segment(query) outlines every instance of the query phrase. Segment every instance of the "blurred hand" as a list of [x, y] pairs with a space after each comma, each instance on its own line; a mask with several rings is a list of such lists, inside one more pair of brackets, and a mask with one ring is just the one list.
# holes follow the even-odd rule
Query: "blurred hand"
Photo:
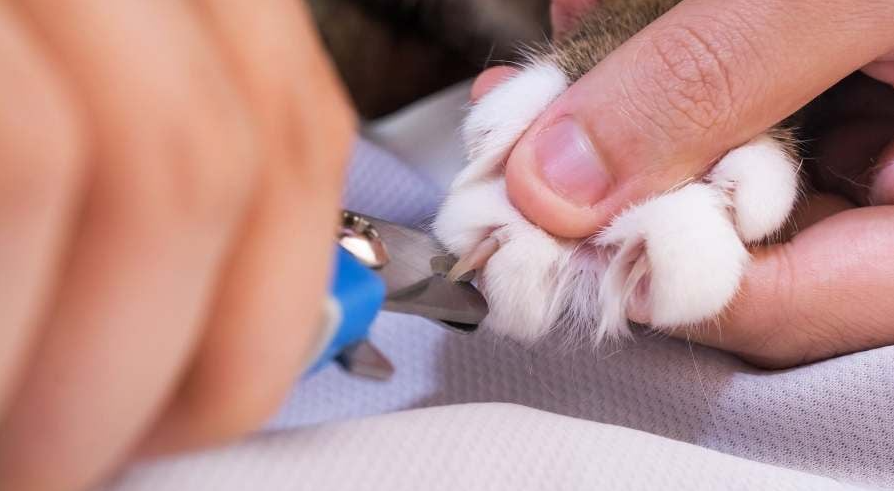
[[353, 117], [301, 2], [278, 0], [259, 5], [249, 0], [176, 2], [21, 0], [0, 5], [0, 210], [0, 488], [20, 490], [80, 490], [112, 469], [134, 450], [149, 455], [218, 442], [257, 428], [272, 414], [321, 340], [316, 329], [327, 284], [344, 165], [351, 141]]
[[[506, 162], [506, 177], [510, 200], [533, 222], [559, 236], [582, 237], [595, 233], [625, 207], [705, 172], [716, 158], [777, 123], [857, 69], [887, 84], [852, 82], [838, 105], [838, 119], [823, 132], [820, 161], [827, 186], [860, 204], [894, 205], [894, 64], [894, 39], [886, 23], [894, 14], [894, 4], [886, 1], [686, 0], [614, 52], [555, 101], [521, 139]], [[855, 209], [844, 199], [824, 195], [812, 198], [798, 218], [801, 231], [788, 243], [757, 249], [740, 294], [719, 324], [681, 331], [677, 335], [737, 353], [761, 366], [784, 367], [894, 342], [894, 237], [894, 206]], [[591, 162], [605, 179], [587, 183], [574, 176], [555, 186], [540, 171], [545, 162], [553, 164], [550, 177], [558, 174], [546, 148], [539, 152], [537, 135], [559, 120], [575, 122], [595, 149]], [[560, 38], [581, 12], [600, 2], [591, 0], [554, 0], [552, 12], [557, 34]], [[474, 87], [473, 97], [479, 97], [513, 70], [500, 66], [483, 73]]]

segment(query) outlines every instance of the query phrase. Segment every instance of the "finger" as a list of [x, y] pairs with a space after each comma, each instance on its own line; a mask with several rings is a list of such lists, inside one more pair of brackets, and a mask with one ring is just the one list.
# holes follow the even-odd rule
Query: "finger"
[[854, 208], [856, 206], [846, 199], [836, 194], [815, 194], [804, 200], [796, 205], [791, 218], [782, 231], [782, 238], [789, 240], [799, 232], [808, 228], [834, 215], [846, 210]]
[[218, 442], [258, 428], [269, 419], [281, 403], [320, 341], [319, 319], [329, 272], [341, 185], [342, 169], [349, 146], [351, 115], [300, 3], [287, 0], [267, 2], [262, 10], [249, 0], [222, 3], [215, 0], [199, 1], [217, 36], [226, 46], [259, 123], [261, 148], [265, 163], [261, 186], [218, 295], [215, 309], [195, 362], [183, 386], [142, 448], [143, 454], [154, 454]]
[[470, 99], [473, 103], [478, 100], [495, 87], [517, 72], [517, 69], [507, 66], [496, 66], [483, 71], [476, 79], [473, 84], [471, 90]]
[[718, 325], [679, 333], [694, 341], [737, 353], [753, 363], [770, 368], [786, 367], [894, 343], [894, 304], [890, 300], [892, 289], [890, 278], [894, 275], [894, 264], [890, 252], [894, 244], [894, 207], [869, 207], [848, 210], [834, 215], [799, 233], [790, 243], [763, 248], [755, 252], [753, 261], [748, 269], [739, 294]]
[[894, 205], [894, 140], [892, 140], [882, 152], [877, 160], [878, 164], [876, 168], [871, 187], [870, 198], [870, 202], [874, 205]]
[[894, 136], [894, 120], [868, 119], [853, 122], [831, 129], [817, 139], [814, 180], [825, 190], [842, 194], [854, 202], [862, 205], [885, 204], [887, 190], [886, 185], [887, 179], [882, 174], [884, 167], [894, 156], [884, 150]]
[[852, 202], [863, 205], [871, 205], [883, 198], [874, 196], [873, 182], [884, 166], [892, 157], [885, 149], [894, 138], [894, 89], [864, 76], [852, 76], [839, 83], [832, 89], [823, 94], [822, 99], [810, 113], [805, 131], [812, 143], [809, 164], [812, 183], [818, 190], [846, 195]]
[[0, 420], [36, 336], [42, 313], [49, 302], [56, 271], [61, 265], [63, 247], [76, 205], [84, 167], [82, 139], [78, 119], [69, 91], [33, 38], [21, 25], [21, 20], [4, 4], [0, 4], [0, 70], [4, 74], [0, 82], [0, 148], [0, 268], [3, 278], [0, 282], [0, 413]]
[[894, 51], [892, 51], [871, 63], [863, 68], [863, 72], [872, 77], [878, 80], [894, 86]]
[[0, 482], [10, 489], [82, 489], [111, 467], [133, 443], [171, 388], [196, 338], [226, 246], [243, 211], [251, 183], [249, 138], [236, 92], [226, 82], [220, 64], [181, 2], [93, 1], [62, 3], [46, 1], [21, 4], [80, 89], [92, 122], [93, 140], [90, 157], [95, 162], [77, 233], [53, 311], [22, 388], [0, 429]]
[[[508, 159], [506, 175], [509, 197], [531, 221], [559, 236], [580, 237], [594, 233], [630, 203], [668, 189], [688, 178], [700, 175], [719, 155], [745, 142], [786, 117], [827, 88], [890, 49], [893, 42], [886, 22], [894, 12], [894, 2], [836, 0], [791, 3], [785, 0], [686, 0], [621, 46], [559, 97], [524, 134]], [[568, 142], [583, 150], [579, 152], [565, 152]], [[579, 172], [582, 167], [588, 169], [586, 179]]]

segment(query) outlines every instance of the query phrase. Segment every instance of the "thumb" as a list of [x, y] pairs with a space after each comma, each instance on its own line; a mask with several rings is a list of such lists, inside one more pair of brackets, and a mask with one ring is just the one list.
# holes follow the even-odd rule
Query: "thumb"
[[703, 173], [723, 152], [742, 144], [788, 116], [835, 83], [893, 48], [886, 21], [894, 16], [894, 3], [868, 0], [831, 0], [808, 2], [781, 0], [685, 0], [612, 53], [559, 97], [524, 134], [507, 160], [506, 177], [509, 198], [528, 219], [557, 236], [582, 237], [596, 232], [625, 207]]

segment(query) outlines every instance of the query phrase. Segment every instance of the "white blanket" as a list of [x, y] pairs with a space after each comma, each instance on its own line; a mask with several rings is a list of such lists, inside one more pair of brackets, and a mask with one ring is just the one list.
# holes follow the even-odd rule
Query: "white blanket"
[[740, 459], [629, 429], [570, 418], [518, 406], [495, 404], [476, 404], [411, 411], [269, 435], [233, 447], [137, 468], [110, 486], [118, 491], [187, 490], [191, 491], [382, 490], [392, 491], [553, 490], [692, 490], [697, 491], [738, 490], [795, 490], [814, 491], [856, 489], [827, 479]]
[[[596, 354], [589, 348], [567, 351], [551, 340], [533, 349], [522, 349], [481, 332], [467, 337], [444, 331], [423, 319], [383, 313], [374, 327], [373, 340], [398, 367], [394, 379], [385, 383], [353, 379], [332, 366], [300, 385], [269, 429], [277, 431], [318, 422], [325, 425], [267, 436], [228, 449], [132, 469], [111, 490], [241, 489], [583, 489], [828, 489], [834, 482], [722, 455], [727, 454], [876, 488], [894, 486], [894, 348], [878, 349], [781, 372], [758, 371], [723, 353], [665, 338], [641, 337], [617, 352]], [[468, 86], [461, 86], [369, 128], [367, 136], [399, 155], [399, 160], [366, 145], [353, 166], [346, 202], [353, 209], [407, 223], [421, 223], [433, 213], [445, 183], [461, 163], [455, 130]], [[514, 403], [544, 412], [503, 405], [451, 406], [424, 411], [403, 412], [346, 423], [333, 422], [423, 407], [490, 401]], [[666, 437], [661, 438], [588, 421], [628, 427]]]

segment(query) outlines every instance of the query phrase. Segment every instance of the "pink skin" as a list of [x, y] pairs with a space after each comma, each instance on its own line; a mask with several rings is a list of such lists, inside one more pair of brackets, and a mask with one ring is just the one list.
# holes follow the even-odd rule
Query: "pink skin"
[[507, 66], [498, 66], [487, 69], [478, 76], [472, 86], [470, 97], [471, 101], [475, 102], [492, 89], [516, 73], [517, 69]]
[[894, 50], [863, 68], [863, 72], [879, 80], [894, 86]]
[[[692, 0], [683, 2], [616, 51], [561, 95], [522, 137], [507, 162], [507, 186], [511, 200], [528, 219], [554, 234], [566, 237], [583, 237], [593, 234], [630, 203], [664, 191], [681, 181], [703, 173], [712, 161], [788, 115], [846, 75], [866, 65], [869, 72], [886, 80], [889, 62], [879, 46], [892, 44], [887, 25], [881, 19], [888, 7], [862, 0], [858, 4], [837, 0], [793, 6], [783, 0]], [[605, 178], [591, 186], [601, 191], [589, 195], [565, 185], [573, 179], [551, 180], [556, 173], [542, 170], [558, 161], [556, 157], [544, 159], [539, 137], [548, 128], [565, 120], [579, 125], [596, 151], [590, 161]], [[835, 25], [836, 14], [863, 6], [874, 11], [847, 31]], [[554, 18], [574, 17], [584, 4], [581, 0], [556, 2], [553, 10]], [[827, 53], [849, 46], [847, 56], [830, 57]], [[763, 40], [760, 44], [736, 43], [743, 38]], [[816, 28], [806, 31], [799, 27], [810, 21]], [[786, 73], [784, 77], [767, 77], [767, 73]], [[753, 22], [742, 23], [743, 16]], [[590, 202], [579, 203], [582, 196]]]
[[894, 142], [891, 142], [882, 153], [878, 160], [880, 166], [874, 178], [870, 194], [871, 202], [875, 205], [894, 205]]
[[[731, 67], [747, 73], [765, 73], [768, 64], [782, 63], [790, 77], [772, 78], [774, 85], [763, 83], [740, 100], [748, 101], [747, 113], [734, 110], [735, 124], [713, 124], [689, 141], [685, 132], [666, 142], [650, 123], [643, 127], [642, 107], [623, 106], [616, 101], [631, 101], [616, 85], [596, 82], [627, 76], [639, 90], [635, 78], [648, 75], [624, 63], [633, 56], [642, 68], [650, 53], [619, 50], [576, 84], [550, 107], [518, 144], [505, 169], [510, 199], [528, 219], [557, 236], [587, 237], [606, 223], [616, 210], [656, 192], [664, 191], [685, 178], [706, 171], [704, 167], [718, 156], [787, 115], [858, 66], [848, 70], [834, 65], [864, 59], [863, 73], [894, 87], [894, 51], [878, 57], [877, 44], [891, 42], [886, 27], [876, 23], [863, 30], [860, 38], [836, 39], [841, 31], [816, 27], [810, 50], [798, 52], [798, 43], [772, 42], [775, 51], [757, 57], [751, 71], [744, 57]], [[719, 321], [698, 329], [681, 330], [674, 334], [738, 354], [746, 360], [765, 367], [786, 367], [873, 347], [894, 344], [894, 303], [890, 302], [894, 264], [889, 253], [894, 246], [894, 207], [877, 207], [854, 210], [851, 202], [832, 195], [815, 195], [797, 211], [789, 243], [754, 249], [754, 260], [746, 273], [740, 294]], [[886, 144], [894, 135], [894, 104], [874, 103], [872, 119], [860, 120], [860, 114], [842, 113], [842, 124], [829, 132], [830, 151], [823, 164], [834, 165], [845, 181], [852, 181], [859, 188], [846, 193], [854, 202], [894, 205], [894, 142]], [[549, 125], [568, 117], [577, 118], [600, 148], [623, 148], [624, 152], [609, 156], [614, 182], [606, 197], [595, 206], [577, 206], [544, 183], [544, 173], [531, 164], [536, 154], [531, 143]], [[702, 14], [721, 15], [743, 1], [689, 0], [668, 15], [684, 23]], [[553, 0], [552, 17], [559, 38], [582, 9], [597, 3], [593, 0]], [[475, 101], [515, 70], [498, 66], [483, 72], [471, 91]], [[831, 0], [821, 6], [804, 4], [816, 25], [836, 16], [836, 8], [851, 9], [856, 4]], [[829, 43], [828, 51], [847, 41], [853, 46], [848, 57], [831, 58], [817, 44]], [[781, 0], [765, 0], [747, 5], [773, 9]], [[691, 124], [685, 121], [657, 121], [664, 129]], [[673, 22], [665, 18], [653, 25], [651, 33], [661, 32], [656, 24], [666, 28]], [[762, 32], [768, 40], [790, 30]], [[647, 321], [640, 308], [631, 317], [638, 321]], [[662, 166], [641, 167], [643, 162], [662, 161]], [[856, 119], [867, 131], [848, 128]], [[638, 91], [636, 100], [653, 94]], [[657, 154], [647, 147], [658, 141]], [[672, 110], [664, 115], [671, 120], [676, 116]], [[688, 148], [688, 154], [679, 154], [680, 148]]]
[[136, 454], [155, 455], [226, 442], [261, 428], [273, 416], [328, 337], [321, 328], [345, 168], [355, 135], [354, 115], [304, 2], [267, 2], [259, 9], [253, 0], [174, 2], [49, 2], [24, 0], [0, 6], [0, 72], [6, 75], [0, 85], [0, 405], [0, 489], [54, 491], [90, 489]]
[[[876, 205], [894, 205], [894, 140], [882, 152], [877, 161], [879, 166], [872, 184], [871, 195], [872, 203]], [[894, 87], [894, 50], [875, 62], [865, 67], [862, 72]]]

